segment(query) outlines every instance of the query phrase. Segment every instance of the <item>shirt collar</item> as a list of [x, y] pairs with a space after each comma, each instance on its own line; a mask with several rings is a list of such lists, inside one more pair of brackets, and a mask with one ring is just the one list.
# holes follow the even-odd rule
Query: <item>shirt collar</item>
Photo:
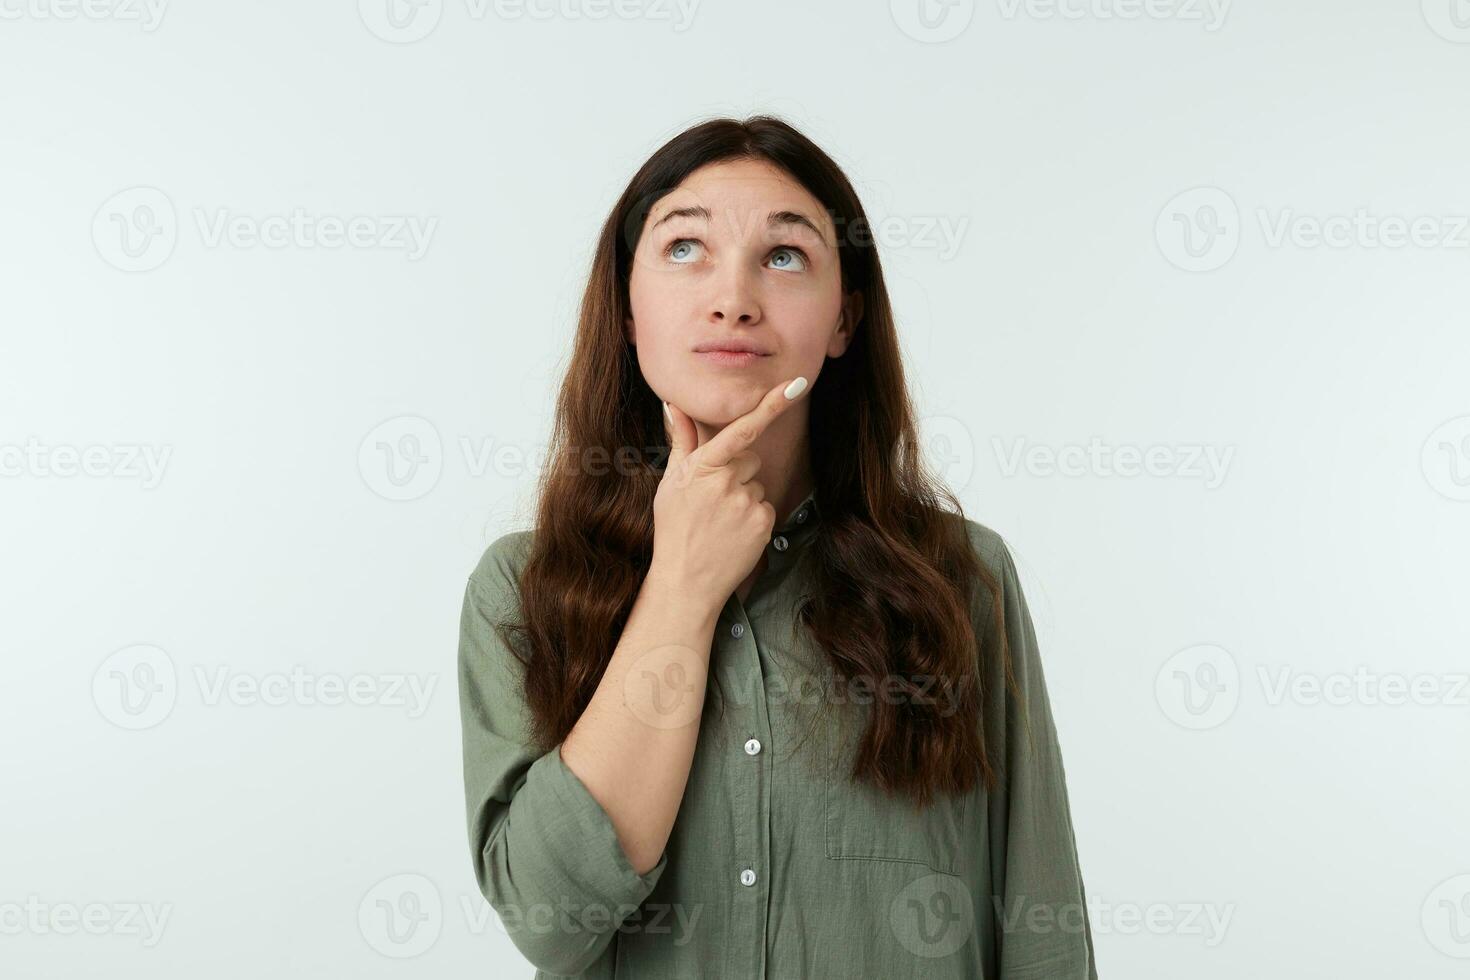
[[794, 536], [813, 528], [820, 521], [820, 514], [816, 498], [816, 491], [814, 488], [777, 526], [776, 533]]

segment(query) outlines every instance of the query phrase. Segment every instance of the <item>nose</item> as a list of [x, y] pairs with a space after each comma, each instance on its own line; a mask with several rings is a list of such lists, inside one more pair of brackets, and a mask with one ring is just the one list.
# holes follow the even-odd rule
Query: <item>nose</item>
[[713, 279], [713, 293], [709, 309], [709, 318], [711, 322], [727, 325], [747, 325], [757, 323], [761, 318], [761, 311], [754, 277], [737, 263], [731, 268]]

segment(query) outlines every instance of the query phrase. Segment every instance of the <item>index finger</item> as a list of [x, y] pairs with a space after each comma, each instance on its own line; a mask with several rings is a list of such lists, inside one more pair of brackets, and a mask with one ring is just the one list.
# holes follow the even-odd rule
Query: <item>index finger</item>
[[798, 377], [789, 383], [778, 385], [768, 392], [750, 412], [730, 422], [718, 433], [695, 451], [702, 463], [712, 466], [724, 466], [736, 454], [747, 449], [806, 387], [808, 383], [804, 377]]

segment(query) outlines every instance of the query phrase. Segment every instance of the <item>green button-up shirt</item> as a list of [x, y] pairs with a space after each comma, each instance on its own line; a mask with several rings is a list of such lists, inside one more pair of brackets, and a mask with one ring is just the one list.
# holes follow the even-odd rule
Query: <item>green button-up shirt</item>
[[[732, 594], [718, 619], [711, 654], [711, 677], [686, 792], [664, 853], [645, 875], [635, 873], [606, 813], [554, 749], [533, 749], [519, 683], [522, 667], [492, 627], [517, 615], [518, 582], [533, 532], [508, 533], [491, 544], [469, 578], [463, 605], [459, 658], [464, 770], [471, 849], [478, 884], [519, 950], [538, 968], [535, 975], [664, 980], [762, 978], [1096, 980], [1092, 941], [1062, 764], [1033, 627], [1010, 553], [997, 533], [967, 518], [972, 545], [999, 581], [1015, 676], [1029, 717], [1029, 736], [996, 665], [981, 679], [988, 749], [1004, 758], [1006, 774], [997, 791], [945, 797], [924, 810], [846, 778], [872, 693], [839, 684], [820, 651], [792, 623], [807, 575], [801, 559], [822, 525], [814, 492], [777, 525], [766, 553], [768, 564], [743, 603]], [[977, 638], [993, 627], [987, 589], [972, 607]]]

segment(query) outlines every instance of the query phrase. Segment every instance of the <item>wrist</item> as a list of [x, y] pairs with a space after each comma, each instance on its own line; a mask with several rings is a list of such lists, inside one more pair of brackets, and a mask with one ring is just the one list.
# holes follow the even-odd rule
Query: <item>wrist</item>
[[714, 590], [699, 583], [690, 576], [664, 562], [654, 559], [644, 580], [643, 592], [651, 592], [675, 602], [682, 608], [691, 611], [713, 623], [722, 612], [728, 597], [716, 595]]

